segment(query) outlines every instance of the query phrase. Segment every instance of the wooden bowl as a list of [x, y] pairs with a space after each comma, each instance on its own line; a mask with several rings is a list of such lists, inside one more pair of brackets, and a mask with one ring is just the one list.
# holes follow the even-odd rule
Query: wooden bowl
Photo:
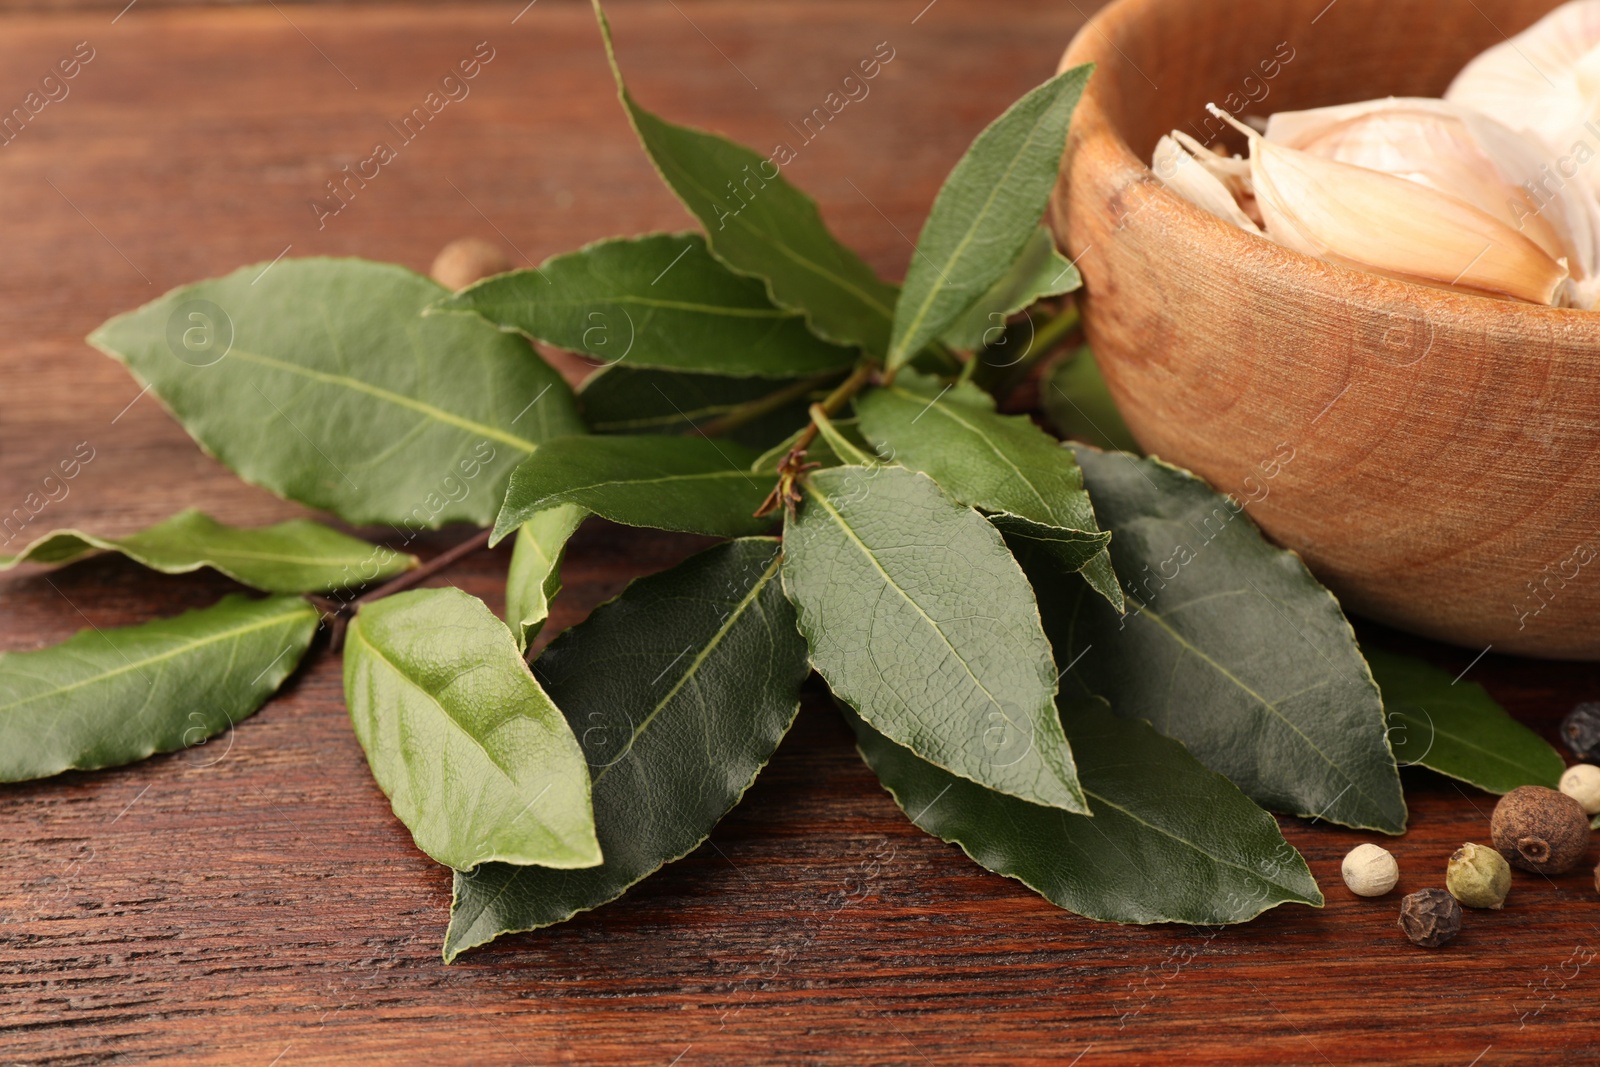
[[1109, 388], [1144, 449], [1192, 470], [1240, 500], [1270, 537], [1299, 553], [1352, 611], [1422, 634], [1480, 649], [1576, 660], [1600, 655], [1600, 313], [1544, 308], [1430, 289], [1325, 264], [1232, 227], [1169, 192], [1146, 166], [1158, 137], [1177, 128], [1210, 142], [1223, 127], [1204, 110], [1207, 102], [1257, 115], [1391, 95], [1438, 96], [1470, 57], [1529, 25], [1555, 5], [1540, 0], [1118, 0], [1080, 31], [1062, 65], [1098, 64], [1075, 120], [1051, 213], [1055, 233], [1085, 276], [1084, 323]]

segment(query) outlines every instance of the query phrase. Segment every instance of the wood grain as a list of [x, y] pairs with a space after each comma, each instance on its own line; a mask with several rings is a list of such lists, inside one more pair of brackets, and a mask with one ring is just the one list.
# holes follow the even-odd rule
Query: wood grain
[[[753, 791], [704, 847], [613, 905], [538, 935], [507, 938], [447, 969], [439, 960], [450, 878], [414, 849], [369, 777], [342, 707], [338, 660], [319, 648], [278, 699], [234, 731], [199, 748], [122, 769], [0, 789], [0, 1062], [35, 1064], [766, 1064], [1437, 1063], [1585, 1062], [1600, 1056], [1600, 903], [1584, 871], [1552, 881], [1520, 877], [1505, 913], [1473, 916], [1460, 940], [1436, 954], [1411, 948], [1393, 927], [1396, 900], [1356, 901], [1338, 886], [1338, 860], [1362, 835], [1284, 820], [1330, 897], [1325, 910], [1281, 909], [1242, 929], [1124, 928], [1078, 920], [912, 828], [875, 783], [819, 692]], [[201, 454], [121, 370], [79, 340], [102, 319], [178, 283], [279, 254], [361, 254], [424, 267], [447, 239], [478, 233], [536, 259], [605, 235], [688, 224], [638, 152], [614, 100], [586, 7], [543, 0], [511, 26], [519, 4], [463, 10], [286, 8], [298, 31], [272, 10], [144, 12], [7, 19], [0, 41], [0, 100], [12, 99], [76, 40], [99, 49], [70, 95], [0, 153], [7, 254], [0, 262], [0, 514], [37, 488], [50, 466], [88, 440], [96, 456], [29, 530], [67, 522], [119, 532], [198, 504], [235, 523], [285, 518], [296, 509], [241, 484]], [[945, 1], [863, 5], [788, 0], [766, 4], [615, 5], [619, 50], [644, 104], [758, 144], [779, 136], [880, 40], [898, 49], [867, 100], [846, 110], [792, 167], [838, 230], [888, 276], [899, 276], [936, 185], [972, 136], [1017, 94], [1047, 75], [1080, 18], [1074, 7]], [[156, 578], [113, 558], [0, 579], [0, 647], [18, 650], [203, 604], [229, 587], [213, 577]], [[322, 232], [304, 202], [478, 40], [499, 49], [467, 100], [451, 108]], [[1382, 634], [1489, 688], [1546, 734], [1575, 699], [1600, 697], [1598, 668], [1485, 657]], [[572, 623], [634, 575], [667, 566], [702, 542], [599, 525], [579, 534], [550, 631]], [[1486, 834], [1490, 797], [1409, 771], [1413, 831], [1394, 842], [1406, 890], [1437, 883], [1450, 850]], [[449, 578], [498, 607], [506, 550], [475, 554]], [[430, 556], [465, 534], [450, 530], [411, 546]]]
[[[1384, 96], [1438, 96], [1465, 61], [1555, 6], [1555, 0], [1439, 0], [1398, 5], [1379, 0], [1262, 0], [1122, 0], [1078, 38], [1066, 63], [1099, 63], [1074, 124], [1068, 182], [1057, 188], [1056, 227], [1087, 278], [1086, 326], [1111, 389], [1141, 445], [1249, 501], [1250, 514], [1276, 539], [1299, 552], [1349, 607], [1470, 648], [1584, 659], [1600, 658], [1600, 540], [1600, 315], [1429, 289], [1325, 264], [1225, 224], [1167, 190], [1146, 165], [1158, 137], [1177, 128], [1208, 142], [1225, 126], [1202, 109], [1208, 101], [1260, 115]], [[1263, 476], [1286, 451], [1294, 456], [1273, 478]]]

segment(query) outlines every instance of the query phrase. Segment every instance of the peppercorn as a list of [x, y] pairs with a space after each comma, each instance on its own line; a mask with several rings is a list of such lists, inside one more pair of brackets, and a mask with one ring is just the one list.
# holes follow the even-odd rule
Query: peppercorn
[[1446, 887], [1449, 893], [1462, 904], [1476, 908], [1501, 909], [1511, 884], [1511, 872], [1507, 861], [1495, 849], [1468, 842], [1453, 854], [1447, 864]]
[[1561, 734], [1568, 747], [1578, 759], [1600, 758], [1600, 703], [1586, 702], [1576, 705], [1561, 723]]
[[1351, 892], [1361, 897], [1375, 897], [1384, 895], [1394, 888], [1399, 878], [1398, 865], [1391, 853], [1377, 845], [1365, 842], [1349, 852], [1342, 861], [1341, 872], [1344, 882]]
[[1414, 892], [1403, 898], [1400, 910], [1398, 925], [1412, 942], [1422, 947], [1437, 948], [1454, 938], [1459, 932], [1462, 921], [1461, 906], [1451, 894], [1442, 889], [1430, 888]]
[[1497, 804], [1491, 817], [1491, 833], [1495, 847], [1510, 863], [1525, 870], [1545, 874], [1559, 874], [1570, 870], [1581, 861], [1588, 846], [1590, 833], [1589, 820], [1577, 800], [1555, 790], [1537, 786], [1521, 786], [1506, 794]]
[[1592, 816], [1600, 812], [1600, 767], [1590, 764], [1576, 764], [1565, 771], [1559, 782], [1560, 791], [1576, 800], [1588, 815]]

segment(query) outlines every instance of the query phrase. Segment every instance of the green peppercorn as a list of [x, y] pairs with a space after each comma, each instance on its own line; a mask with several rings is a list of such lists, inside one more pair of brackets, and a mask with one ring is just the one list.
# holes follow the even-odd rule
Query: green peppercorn
[[1454, 897], [1444, 890], [1435, 888], [1416, 891], [1402, 899], [1398, 925], [1412, 942], [1422, 947], [1436, 948], [1454, 938], [1460, 930], [1462, 915], [1461, 907]]
[[1462, 904], [1476, 908], [1501, 909], [1511, 886], [1511, 871], [1506, 859], [1495, 849], [1468, 842], [1455, 852], [1447, 863], [1446, 887], [1451, 895]]

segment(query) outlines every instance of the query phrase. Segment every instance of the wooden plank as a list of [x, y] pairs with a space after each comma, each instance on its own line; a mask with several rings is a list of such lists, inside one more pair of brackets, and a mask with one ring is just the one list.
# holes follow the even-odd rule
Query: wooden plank
[[[1119, 928], [1073, 918], [910, 827], [863, 767], [818, 691], [767, 773], [707, 846], [611, 906], [539, 935], [508, 938], [447, 968], [438, 960], [450, 879], [415, 850], [370, 779], [344, 716], [337, 659], [321, 651], [278, 700], [227, 737], [129, 768], [1, 789], [0, 1060], [31, 1063], [476, 1063], [1139, 1064], [1175, 1054], [1199, 1062], [1488, 1064], [1531, 1058], [1595, 1059], [1599, 903], [1585, 871], [1551, 881], [1520, 878], [1506, 912], [1481, 916], [1444, 952], [1413, 950], [1392, 926], [1397, 901], [1358, 902], [1338, 886], [1338, 858], [1363, 835], [1285, 820], [1330, 897], [1326, 910], [1283, 909], [1241, 929]], [[269, 521], [297, 510], [238, 482], [199, 452], [149, 397], [79, 339], [104, 318], [182, 282], [287, 254], [359, 254], [424, 267], [443, 242], [469, 232], [504, 241], [535, 260], [604, 235], [689, 225], [636, 148], [614, 100], [586, 5], [544, 1], [512, 23], [519, 7], [189, 10], [9, 17], [0, 40], [0, 104], [16, 99], [79, 40], [91, 40], [96, 57], [0, 156], [7, 254], [0, 262], [0, 516], [22, 503], [59, 459], [87, 441], [95, 456], [28, 530], [69, 522], [122, 531], [198, 503], [230, 521]], [[990, 116], [1047, 73], [1081, 17], [1072, 5], [781, 2], [614, 6], [620, 52], [644, 104], [759, 145], [781, 137], [881, 40], [897, 50], [867, 99], [845, 109], [791, 167], [841, 233], [887, 275], [898, 276], [940, 177]], [[204, 576], [160, 580], [114, 559], [0, 580], [0, 648], [25, 648], [210, 602], [227, 584]], [[481, 40], [497, 51], [464, 101], [451, 104], [322, 230], [306, 203]], [[552, 629], [571, 624], [635, 574], [669, 565], [701, 542], [600, 526], [574, 544]], [[1485, 835], [1491, 798], [1409, 771], [1413, 831], [1394, 843], [1408, 889], [1435, 883], [1450, 850]], [[1546, 733], [1576, 699], [1600, 696], [1597, 668], [1500, 660], [1491, 653], [1468, 672]], [[498, 607], [505, 551], [476, 554], [450, 578]], [[1457, 671], [1475, 654], [1388, 637]], [[460, 534], [429, 537], [426, 555]]]

